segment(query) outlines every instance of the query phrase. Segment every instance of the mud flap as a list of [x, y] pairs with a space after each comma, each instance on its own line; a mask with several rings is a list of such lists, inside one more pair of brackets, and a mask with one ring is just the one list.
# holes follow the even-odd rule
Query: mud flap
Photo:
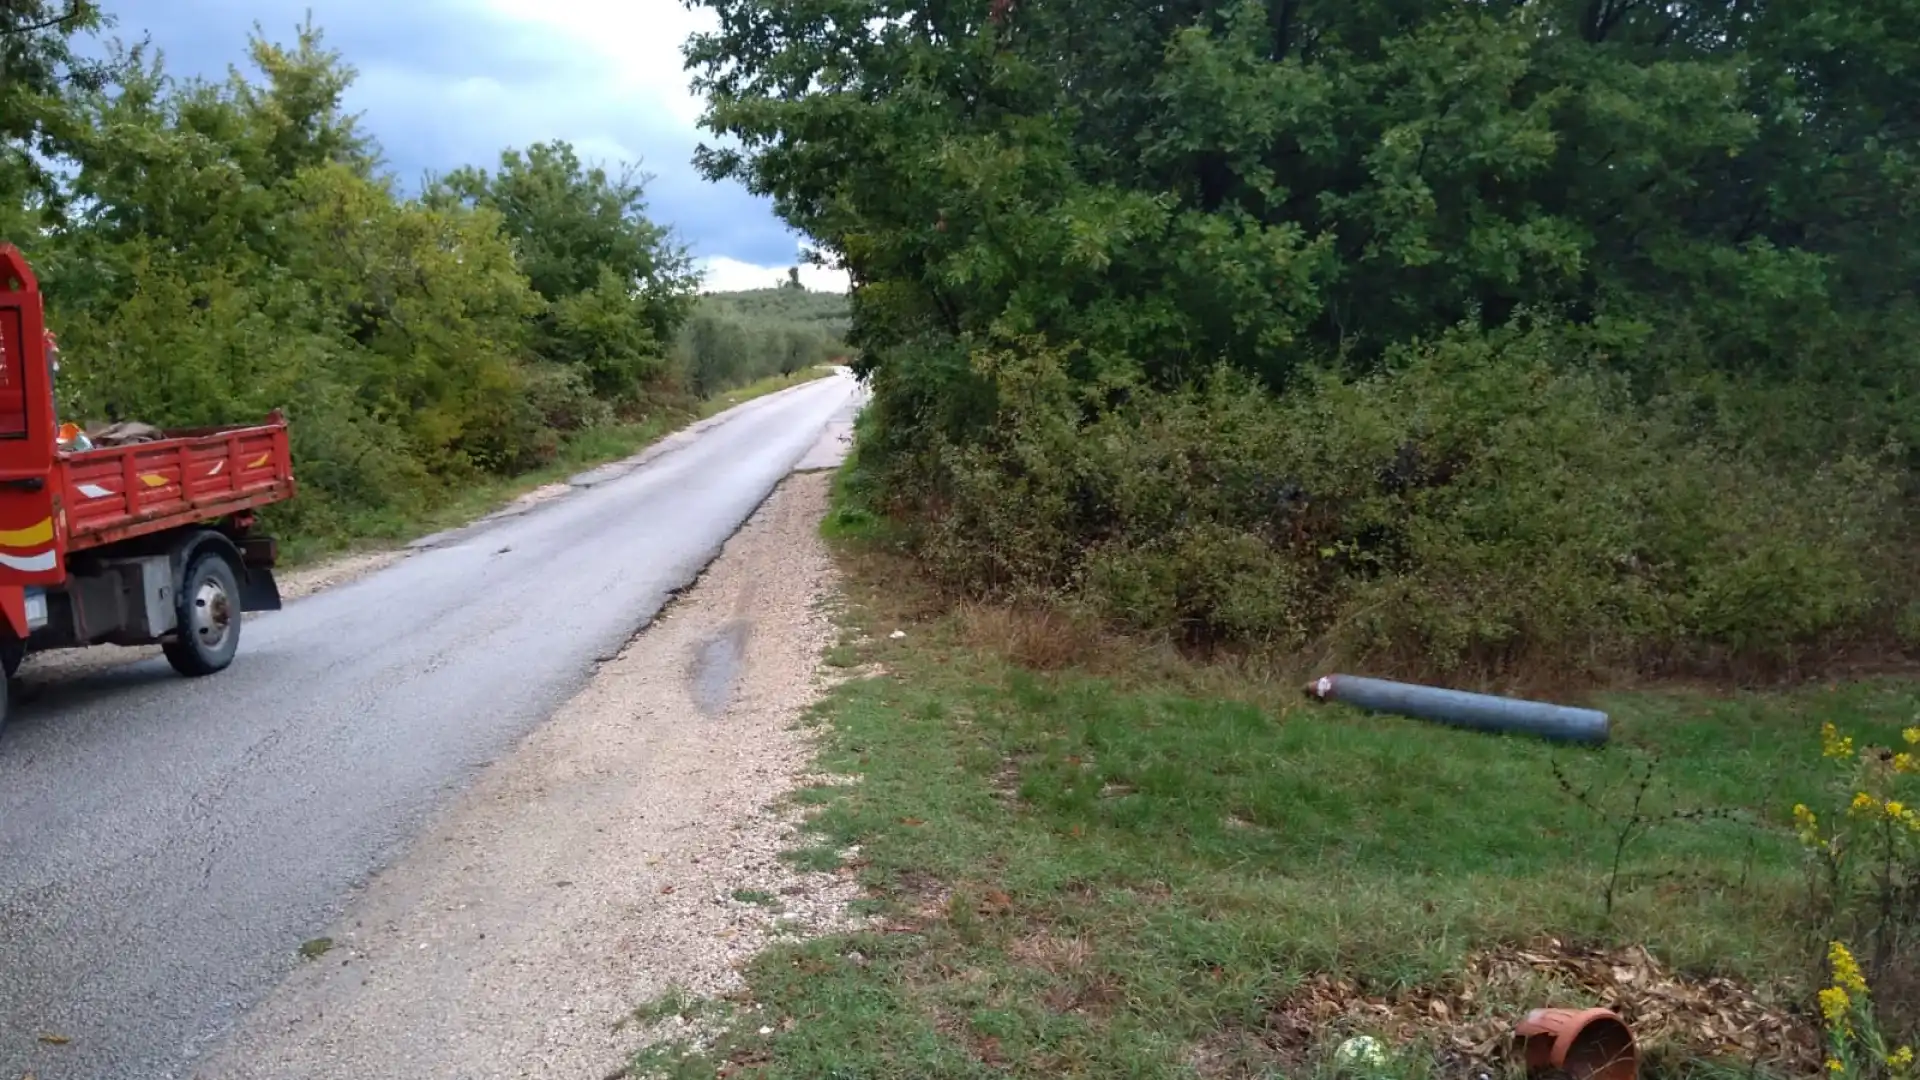
[[254, 566], [247, 568], [240, 581], [241, 605], [242, 612], [275, 611], [282, 609], [282, 599], [272, 569], [267, 567]]

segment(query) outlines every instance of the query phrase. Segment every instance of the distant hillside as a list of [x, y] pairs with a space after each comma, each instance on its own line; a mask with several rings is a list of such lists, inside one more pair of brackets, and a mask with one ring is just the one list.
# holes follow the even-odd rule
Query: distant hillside
[[700, 299], [702, 309], [733, 315], [745, 321], [796, 325], [822, 330], [836, 339], [843, 337], [848, 327], [848, 301], [845, 294], [820, 292], [788, 287], [778, 287], [743, 291], [711, 293]]
[[843, 341], [849, 325], [848, 302], [845, 294], [823, 293], [790, 286], [702, 295], [681, 332], [676, 346], [680, 367], [694, 392], [706, 394], [771, 374], [785, 374], [844, 355]]

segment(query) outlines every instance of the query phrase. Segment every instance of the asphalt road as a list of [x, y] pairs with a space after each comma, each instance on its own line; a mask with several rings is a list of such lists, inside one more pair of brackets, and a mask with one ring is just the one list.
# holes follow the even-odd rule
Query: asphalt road
[[16, 713], [0, 741], [0, 1079], [180, 1078], [295, 963], [301, 943], [325, 933], [355, 889], [393, 858], [439, 804], [566, 700], [712, 558], [783, 476], [853, 407], [855, 384], [844, 374], [750, 403], [628, 473], [602, 472], [586, 487], [524, 513], [444, 537], [398, 565], [249, 621], [235, 666], [212, 679], [182, 680], [157, 659], [53, 683]]

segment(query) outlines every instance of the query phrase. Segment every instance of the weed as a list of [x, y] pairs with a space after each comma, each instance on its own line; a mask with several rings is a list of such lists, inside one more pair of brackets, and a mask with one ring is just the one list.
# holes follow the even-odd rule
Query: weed
[[1913, 808], [1920, 803], [1920, 726], [1906, 728], [1892, 744], [1856, 746], [1856, 737], [1829, 720], [1820, 729], [1821, 758], [1833, 776], [1828, 789], [1837, 805], [1821, 814], [1802, 802], [1793, 805], [1793, 829], [1808, 859], [1811, 913], [1817, 926], [1830, 936], [1867, 943], [1867, 979], [1891, 990], [1886, 1016], [1904, 1036], [1920, 1035], [1920, 981], [1914, 978], [1910, 958], [1920, 942], [1920, 813]]
[[1918, 1074], [1913, 1046], [1894, 1043], [1885, 1035], [1874, 1008], [1868, 982], [1848, 947], [1836, 940], [1828, 948], [1829, 984], [1819, 992], [1818, 998], [1830, 1055], [1827, 1062], [1827, 1073], [1836, 1080], [1906, 1080]]
[[628, 1021], [649, 1024], [676, 1017], [691, 1017], [698, 1014], [706, 1006], [705, 1002], [686, 993], [682, 988], [675, 986], [668, 989], [657, 997], [634, 1008], [628, 1017]]
[[[1621, 785], [1628, 793], [1625, 807], [1613, 807], [1602, 797], [1596, 796], [1593, 783], [1577, 787], [1556, 758], [1550, 765], [1556, 784], [1567, 797], [1593, 815], [1611, 836], [1601, 896], [1603, 916], [1611, 919], [1617, 898], [1626, 890], [1657, 880], [1674, 881], [1685, 875], [1679, 870], [1650, 875], [1635, 875], [1626, 873], [1628, 850], [1658, 828], [1677, 823], [1703, 824], [1708, 822], [1744, 820], [1740, 810], [1733, 808], [1687, 809], [1671, 808], [1656, 811], [1648, 796], [1654, 791], [1658, 756], [1629, 748], [1625, 753], [1627, 763]], [[1744, 885], [1751, 863], [1748, 859], [1740, 879]]]
[[827, 845], [814, 845], [782, 853], [782, 859], [797, 869], [805, 872], [822, 873], [834, 871], [844, 865], [839, 847]]
[[1630, 804], [1622, 814], [1614, 815], [1593, 798], [1591, 787], [1576, 789], [1563, 771], [1557, 759], [1551, 764], [1555, 780], [1568, 796], [1606, 823], [1613, 836], [1603, 895], [1603, 912], [1610, 919], [1619, 890], [1625, 854], [1633, 841], [1645, 836], [1659, 820], [1644, 811], [1646, 797], [1652, 785], [1658, 759], [1643, 754], [1630, 770], [1629, 783], [1632, 792]]

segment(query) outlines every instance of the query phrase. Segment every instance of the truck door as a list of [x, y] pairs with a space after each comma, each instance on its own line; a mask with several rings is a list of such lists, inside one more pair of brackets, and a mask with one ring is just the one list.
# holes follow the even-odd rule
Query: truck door
[[0, 607], [14, 608], [15, 586], [54, 585], [64, 580], [64, 523], [54, 480], [56, 437], [51, 380], [44, 343], [44, 314], [37, 282], [21, 253], [10, 245], [0, 245], [0, 595]]

